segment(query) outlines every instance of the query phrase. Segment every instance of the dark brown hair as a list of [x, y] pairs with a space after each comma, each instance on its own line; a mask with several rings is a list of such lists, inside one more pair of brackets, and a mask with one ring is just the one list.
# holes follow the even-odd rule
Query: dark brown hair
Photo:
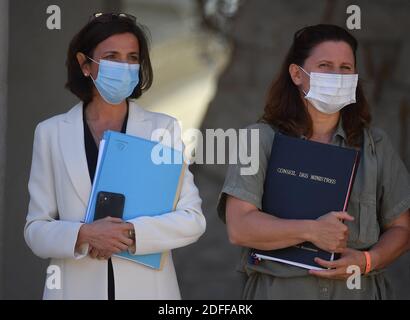
[[90, 78], [84, 76], [76, 56], [79, 51], [89, 57], [93, 57], [94, 50], [97, 45], [112, 35], [126, 33], [132, 33], [137, 39], [139, 43], [139, 61], [140, 65], [139, 76], [140, 81], [130, 96], [130, 98], [137, 98], [141, 96], [143, 92], [149, 89], [153, 80], [153, 74], [149, 54], [149, 44], [147, 35], [143, 26], [128, 18], [113, 16], [105, 14], [100, 17], [93, 19], [82, 28], [74, 37], [71, 41], [68, 50], [66, 63], [68, 78], [65, 87], [78, 97], [82, 101], [86, 104], [92, 100], [93, 96], [93, 83]]
[[[293, 82], [289, 73], [289, 67], [292, 63], [303, 67], [306, 60], [314, 47], [326, 41], [345, 41], [351, 48], [354, 55], [356, 65], [356, 53], [358, 45], [357, 40], [347, 31], [339, 26], [319, 24], [301, 29], [295, 33], [293, 43], [285, 59], [278, 76], [273, 82], [269, 90], [263, 116], [260, 121], [266, 122], [272, 125], [282, 132], [292, 136], [299, 136], [304, 135], [311, 138], [312, 132], [312, 120], [306, 108], [298, 88]], [[356, 102], [345, 107], [341, 111], [341, 118], [343, 127], [346, 133], [348, 145], [358, 147], [362, 144], [363, 129], [369, 126], [371, 117], [368, 103], [364, 95], [360, 79], [356, 91]]]

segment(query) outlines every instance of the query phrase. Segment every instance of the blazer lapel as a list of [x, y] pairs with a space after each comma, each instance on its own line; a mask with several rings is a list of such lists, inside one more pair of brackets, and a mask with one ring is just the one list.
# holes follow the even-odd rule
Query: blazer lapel
[[87, 206], [91, 188], [91, 183], [89, 175], [87, 160], [85, 151], [83, 118], [82, 111], [83, 104], [80, 102], [66, 114], [66, 116], [60, 123], [59, 142], [65, 165], [71, 181], [80, 199], [81, 199], [85, 206]]

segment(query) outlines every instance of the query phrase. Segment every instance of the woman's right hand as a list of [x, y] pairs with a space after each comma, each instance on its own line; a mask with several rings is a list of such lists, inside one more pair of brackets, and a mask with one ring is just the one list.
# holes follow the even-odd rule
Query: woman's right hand
[[331, 212], [318, 218], [313, 225], [314, 226], [310, 234], [310, 242], [311, 242], [321, 249], [330, 252], [342, 253], [347, 245], [348, 232], [348, 228], [343, 222], [343, 220], [352, 221], [355, 219], [346, 212]]
[[104, 251], [108, 255], [117, 254], [128, 249], [128, 247], [133, 245], [134, 241], [127, 236], [129, 230], [133, 230], [133, 225], [125, 222], [121, 218], [106, 217], [106, 218], [95, 221], [89, 224], [82, 225], [79, 231], [77, 242], [77, 247], [84, 243], [88, 243], [91, 247], [96, 249], [99, 251]]

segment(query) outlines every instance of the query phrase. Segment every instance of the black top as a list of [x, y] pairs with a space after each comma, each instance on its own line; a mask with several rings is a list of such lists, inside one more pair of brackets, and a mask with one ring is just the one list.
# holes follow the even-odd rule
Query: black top
[[[98, 147], [95, 142], [89, 127], [86, 120], [85, 111], [86, 108], [84, 106], [83, 111], [84, 140], [85, 148], [88, 167], [91, 183], [93, 183], [94, 178], [97, 164], [98, 156]], [[111, 257], [108, 261], [108, 300], [115, 300], [115, 288], [113, 268]], [[128, 104], [127, 106], [127, 112], [122, 126], [121, 133], [126, 133], [127, 122], [128, 118]]]

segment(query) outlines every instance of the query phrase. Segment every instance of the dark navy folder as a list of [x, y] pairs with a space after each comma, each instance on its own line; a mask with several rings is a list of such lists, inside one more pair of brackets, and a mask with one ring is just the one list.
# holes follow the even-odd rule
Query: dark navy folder
[[[262, 211], [284, 219], [315, 219], [331, 211], [346, 211], [357, 168], [359, 163], [360, 151], [291, 137], [281, 134], [276, 134], [274, 140], [265, 180], [262, 204]], [[282, 249], [267, 251], [252, 249], [252, 254], [260, 259], [267, 259], [281, 262], [309, 269], [324, 269], [314, 261], [315, 256], [327, 260], [335, 260], [335, 254], [321, 250], [311, 243], [306, 242], [295, 246]]]

